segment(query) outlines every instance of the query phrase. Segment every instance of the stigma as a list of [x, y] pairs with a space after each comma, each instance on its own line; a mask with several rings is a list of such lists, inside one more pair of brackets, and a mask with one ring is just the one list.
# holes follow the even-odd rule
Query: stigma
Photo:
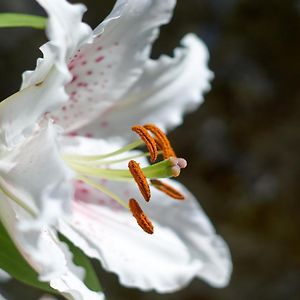
[[[146, 233], [151, 234], [154, 232], [154, 227], [150, 220], [141, 208], [137, 200], [132, 198], [126, 201], [112, 191], [101, 185], [97, 179], [104, 179], [114, 181], [130, 181], [135, 182], [136, 186], [142, 197], [148, 203], [152, 198], [151, 189], [154, 188], [172, 198], [178, 200], [184, 200], [185, 196], [170, 185], [163, 182], [162, 179], [167, 178], [178, 177], [183, 169], [187, 167], [187, 161], [182, 158], [178, 158], [167, 137], [162, 130], [153, 124], [146, 124], [144, 125], [136, 125], [131, 128], [134, 133], [138, 136], [137, 140], [115, 151], [108, 153], [96, 155], [76, 155], [66, 154], [63, 156], [65, 161], [76, 174], [78, 179], [99, 190], [117, 202], [125, 208], [131, 211], [137, 223]], [[151, 164], [146, 166], [142, 166], [135, 160], [142, 157], [149, 157]], [[131, 151], [139, 149], [142, 145], [146, 147], [146, 151], [133, 154]], [[120, 169], [113, 167], [118, 163], [123, 163], [127, 167]]]

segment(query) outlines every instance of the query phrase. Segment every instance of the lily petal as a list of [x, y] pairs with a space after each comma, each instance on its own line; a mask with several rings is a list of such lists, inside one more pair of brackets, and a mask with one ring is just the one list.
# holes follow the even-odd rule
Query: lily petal
[[210, 89], [210, 81], [213, 77], [212, 73], [208, 68], [208, 59], [209, 55], [206, 47], [202, 41], [194, 34], [188, 34], [181, 41], [182, 47], [175, 49], [174, 57], [164, 56], [157, 60], [149, 60], [144, 67], [142, 76], [122, 98], [122, 100], [116, 103], [113, 108], [101, 116], [101, 120], [95, 121], [87, 127], [83, 128], [82, 132], [89, 133], [100, 136], [104, 138], [116, 136], [128, 137], [129, 131], [127, 127], [131, 124], [137, 124], [154, 123], [165, 131], [181, 124], [184, 114], [197, 108], [203, 102], [203, 93]]
[[143, 72], [143, 68], [149, 57], [152, 44], [158, 34], [158, 27], [166, 23], [170, 20], [176, 0], [118, 0], [111, 14], [95, 29], [93, 43], [80, 48], [78, 53], [74, 56], [69, 65], [69, 68], [73, 75], [73, 81], [66, 87], [71, 99], [68, 104], [61, 107], [61, 110], [51, 115], [59, 124], [69, 132], [76, 130], [89, 123], [94, 119], [99, 120], [108, 110], [112, 109], [114, 104], [121, 99], [128, 90], [139, 78]]
[[117, 274], [122, 284], [129, 287], [138, 287], [143, 290], [149, 290], [154, 288], [160, 292], [167, 292], [175, 290], [182, 286], [187, 284], [196, 274], [200, 266], [196, 261], [192, 262], [188, 249], [176, 235], [172, 230], [162, 227], [158, 224], [154, 223], [155, 229], [155, 234], [151, 236], [146, 235], [137, 225], [132, 216], [125, 210], [112, 203], [109, 207], [100, 204], [109, 200], [98, 195], [97, 201], [89, 202], [85, 199], [82, 201], [77, 199], [74, 205], [74, 216], [71, 227], [66, 224], [62, 225], [60, 229], [71, 238], [70, 239], [89, 255], [100, 260], [104, 268]]
[[8, 273], [1, 269], [0, 270], [0, 283], [4, 283], [10, 280], [11, 278], [11, 277]]
[[83, 268], [77, 266], [73, 263], [72, 259], [72, 255], [66, 245], [60, 243], [60, 247], [64, 254], [66, 259], [67, 267], [64, 273], [59, 277], [50, 280], [50, 286], [57, 290], [62, 294], [68, 299], [79, 300], [104, 300], [104, 294], [101, 292], [95, 292], [90, 290], [85, 286], [83, 282], [84, 276], [84, 272]]
[[64, 0], [56, 0], [50, 1], [40, 0], [38, 1], [45, 9], [49, 16], [49, 22], [47, 28], [47, 33], [50, 41], [41, 47], [44, 57], [37, 60], [37, 65], [35, 70], [25, 72], [23, 76], [23, 82], [21, 91], [4, 100], [0, 105], [0, 141], [2, 147], [11, 148], [20, 143], [35, 129], [35, 125], [44, 114], [52, 110], [68, 100], [68, 96], [63, 87], [71, 80], [71, 75], [67, 67], [67, 57], [73, 54], [75, 48], [78, 48], [83, 42], [87, 42], [90, 37], [91, 30], [87, 25], [81, 22], [81, 18], [85, 8], [81, 5], [72, 5]]
[[[68, 223], [60, 223], [59, 228], [71, 241], [85, 252], [89, 256], [99, 259], [102, 263], [103, 267], [118, 274], [123, 285], [147, 290], [154, 289], [160, 292], [170, 292], [178, 289], [188, 284], [195, 277], [199, 277], [216, 287], [221, 287], [227, 285], [231, 272], [231, 262], [229, 250], [223, 239], [216, 234], [213, 227], [194, 197], [181, 185], [173, 181], [169, 182], [185, 195], [185, 201], [177, 201], [158, 191], [153, 188], [151, 200], [145, 211], [154, 224], [154, 234], [150, 236], [146, 234], [139, 228], [130, 212], [106, 195], [78, 181], [74, 184], [76, 189], [72, 221]], [[141, 199], [141, 196], [135, 184], [102, 180], [99, 182], [126, 200], [130, 198]], [[92, 154], [95, 149], [101, 149], [100, 144], [107, 150], [108, 146], [102, 141], [84, 138], [76, 138], [72, 140], [79, 142], [79, 147], [73, 147], [83, 153], [88, 153]], [[123, 162], [114, 166], [121, 169]], [[147, 163], [144, 159], [139, 159], [143, 163]]]
[[[143, 290], [154, 289], [161, 293], [174, 291], [186, 285], [195, 277], [201, 278], [216, 287], [224, 287], [228, 282], [231, 271], [231, 263], [229, 251], [221, 237], [217, 236], [206, 216], [193, 197], [185, 190], [187, 198], [184, 202], [179, 203], [153, 190], [151, 205], [146, 211], [154, 225], [155, 231], [153, 236], [148, 236], [139, 228], [130, 213], [105, 196], [93, 190], [81, 183], [82, 186], [78, 188], [74, 205], [74, 217], [70, 227], [68, 224], [60, 225], [60, 229], [66, 235], [89, 256], [99, 259], [102, 263], [103, 267], [118, 274], [122, 284], [131, 287], [137, 287]], [[110, 185], [110, 189], [131, 197], [137, 196], [133, 185], [125, 184], [120, 187], [120, 183]]]
[[154, 191], [151, 210], [149, 212], [150, 218], [157, 221], [163, 226], [170, 227], [179, 237], [188, 248], [193, 260], [201, 261], [202, 265], [196, 275], [215, 287], [223, 287], [227, 285], [230, 279], [232, 268], [231, 257], [228, 247], [224, 241], [216, 232], [208, 218], [203, 211], [195, 197], [181, 184], [172, 180], [168, 180], [167, 183], [171, 185], [179, 191], [185, 196], [185, 201], [175, 201], [167, 196], [158, 192]]
[[50, 70], [55, 66], [59, 73], [64, 74], [67, 81], [70, 77], [70, 74], [67, 67], [67, 61], [82, 44], [88, 42], [91, 37], [91, 28], [86, 24], [81, 21], [83, 13], [86, 11], [86, 7], [81, 4], [71, 4], [64, 0], [53, 0], [49, 1], [45, 0], [36, 0], [45, 10], [49, 16], [47, 28], [46, 30], [49, 42], [42, 46], [41, 49], [44, 55], [43, 58], [38, 59], [36, 69], [33, 71], [26, 71], [23, 75], [22, 89], [44, 81]]
[[[70, 212], [70, 205], [73, 192], [71, 182], [73, 174], [63, 161], [60, 154], [60, 149], [57, 143], [57, 128], [50, 122], [41, 127], [36, 131], [23, 143], [12, 151], [3, 152], [0, 163], [0, 170], [1, 186], [19, 199], [22, 207], [27, 207], [35, 213], [48, 214], [41, 216], [47, 219], [46, 223], [51, 224], [61, 212]], [[48, 210], [44, 211], [46, 203], [55, 207], [56, 211]], [[9, 201], [13, 202], [13, 199]]]
[[[53, 232], [46, 226], [40, 223], [40, 231], [38, 235], [33, 231], [29, 232], [27, 231], [25, 236], [23, 231], [24, 229], [20, 220], [26, 218], [26, 214], [17, 206], [11, 204], [11, 201], [2, 195], [0, 203], [0, 215], [2, 221], [19, 250], [34, 270], [35, 269], [39, 274], [39, 280], [50, 282], [50, 286], [64, 295], [68, 295], [68, 299], [79, 300], [100, 300], [104, 299], [103, 293], [97, 293], [90, 290], [82, 283], [84, 272], [80, 267], [74, 265], [72, 261], [72, 255], [69, 251], [66, 245], [59, 241]], [[32, 242], [38, 245], [33, 248]]]

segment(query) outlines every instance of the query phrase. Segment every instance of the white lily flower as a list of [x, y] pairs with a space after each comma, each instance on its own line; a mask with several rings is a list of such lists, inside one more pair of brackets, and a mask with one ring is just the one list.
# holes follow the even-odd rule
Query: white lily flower
[[40, 275], [41, 281], [50, 281], [50, 285], [71, 299], [103, 299], [103, 294], [90, 291], [82, 282], [83, 270], [74, 266], [64, 244], [59, 241], [51, 226], [57, 223], [58, 218], [70, 212], [73, 193], [72, 181], [74, 174], [64, 163], [57, 140], [60, 131], [52, 122], [45, 119], [45, 113], [59, 106], [69, 99], [63, 87], [70, 81], [71, 76], [65, 62], [83, 42], [87, 42], [91, 36], [91, 29], [80, 20], [85, 9], [83, 5], [71, 5], [65, 1], [55, 0], [40, 0], [39, 3], [45, 8], [49, 15], [49, 21], [47, 30], [50, 41], [41, 48], [44, 54], [44, 58], [38, 60], [36, 71], [24, 73], [22, 90], [8, 98], [0, 104], [0, 189], [1, 193], [0, 210], [0, 218], [19, 250], [31, 265]]
[[[164, 138], [160, 139], [156, 127], [146, 126], [138, 129], [148, 132], [146, 139], [148, 148], [158, 143], [165, 155], [165, 160], [150, 166], [145, 158], [148, 154], [136, 150], [144, 143], [139, 140], [133, 141], [129, 128], [136, 124], [154, 123], [165, 130], [181, 124], [183, 113], [197, 108], [203, 99], [202, 94], [209, 89], [212, 75], [207, 66], [208, 55], [205, 45], [194, 35], [190, 34], [183, 38], [181, 47], [175, 50], [174, 57], [163, 56], [157, 60], [150, 59], [151, 46], [158, 34], [158, 27], [169, 22], [176, 0], [118, 0], [110, 15], [90, 34], [88, 27], [81, 22], [82, 6], [69, 5], [65, 0], [39, 0], [51, 17], [48, 29], [50, 42], [42, 47], [44, 58], [38, 61], [36, 70], [24, 74], [22, 90], [5, 101], [0, 109], [1, 130], [0, 135], [4, 156], [1, 187], [5, 196], [0, 212], [0, 217], [11, 233], [18, 232], [22, 246], [26, 238], [25, 254], [36, 253], [35, 261], [45, 269], [42, 274], [50, 280], [52, 286], [60, 291], [78, 290], [82, 293], [83, 287], [74, 288], [74, 277], [70, 271], [66, 280], [56, 275], [60, 261], [50, 264], [51, 259], [43, 257], [43, 247], [34, 248], [41, 239], [54, 246], [52, 259], [63, 257], [69, 262], [51, 227], [45, 227], [42, 232], [37, 229], [37, 224], [56, 225], [57, 217], [54, 207], [60, 212], [69, 212], [71, 203], [72, 216], [60, 218], [58, 229], [89, 256], [100, 260], [104, 268], [118, 274], [122, 284], [147, 290], [154, 289], [160, 292], [168, 292], [176, 290], [187, 284], [194, 277], [202, 278], [215, 287], [221, 287], [227, 285], [231, 271], [231, 261], [228, 249], [221, 237], [217, 236], [212, 226], [195, 199], [182, 185], [167, 180], [176, 190], [152, 181], [150, 202], [147, 208], [149, 219], [141, 212], [134, 199], [127, 204], [129, 198], [140, 199], [135, 178], [144, 196], [149, 193], [146, 179], [139, 179], [144, 175], [149, 178], [165, 178], [179, 175], [181, 168], [185, 167], [185, 161], [171, 156], [171, 150]], [[167, 189], [168, 194], [177, 193], [185, 197], [185, 201], [178, 201], [154, 188]], [[135, 164], [128, 172], [127, 165], [133, 157], [143, 165], [142, 171]], [[137, 227], [132, 212], [144, 231], [155, 234], [149, 236]], [[41, 216], [34, 223], [29, 213]], [[32, 221], [20, 225], [19, 219]], [[158, 141], [154, 140], [149, 131], [157, 135]], [[82, 299], [94, 299], [81, 294]], [[76, 190], [73, 198], [71, 188]], [[56, 130], [62, 128], [61, 134]]]

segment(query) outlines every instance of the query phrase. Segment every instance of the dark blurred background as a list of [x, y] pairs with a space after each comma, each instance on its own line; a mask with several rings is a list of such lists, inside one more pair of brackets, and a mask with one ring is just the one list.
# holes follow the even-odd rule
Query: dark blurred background
[[[159, 41], [154, 45], [154, 58], [163, 52], [170, 53], [185, 33], [194, 31], [203, 38], [211, 52], [210, 67], [215, 74], [211, 92], [206, 95], [206, 100], [199, 110], [187, 116], [183, 125], [169, 135], [179, 153], [188, 159], [189, 167], [180, 178], [197, 197], [219, 232], [225, 239], [231, 248], [234, 266], [233, 276], [230, 285], [224, 289], [214, 289], [195, 279], [190, 286], [177, 293], [166, 295], [160, 295], [122, 288], [115, 277], [100, 270], [100, 278], [109, 300], [130, 299], [161, 300], [201, 300], [262, 299], [267, 300], [300, 299], [300, 197], [300, 131], [300, 1], [290, 0], [179, 0], [172, 23], [163, 27]], [[2, 100], [19, 88], [21, 71], [34, 68], [36, 58], [40, 55], [36, 48], [47, 40], [42, 31], [27, 29], [0, 29], [0, 69], [1, 75], [0, 88]], [[94, 28], [108, 14], [115, 1], [82, 0], [90, 8], [84, 19]], [[1, 0], [0, 12], [14, 11], [44, 14], [33, 1]], [[14, 282], [2, 285], [9, 299], [37, 299], [38, 292]], [[20, 293], [16, 295], [16, 286]]]

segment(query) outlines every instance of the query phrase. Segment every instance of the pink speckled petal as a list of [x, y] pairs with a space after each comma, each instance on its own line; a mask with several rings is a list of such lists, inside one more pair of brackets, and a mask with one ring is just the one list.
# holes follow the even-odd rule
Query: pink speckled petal
[[40, 48], [43, 53], [44, 57], [37, 60], [37, 65], [35, 71], [28, 71], [23, 74], [23, 81], [21, 90], [0, 103], [0, 140], [3, 146], [10, 148], [23, 141], [35, 128], [36, 124], [45, 113], [49, 112], [68, 100], [68, 96], [65, 91], [64, 86], [71, 80], [71, 75], [68, 70], [66, 60], [81, 43], [88, 41], [92, 30], [85, 24], [81, 22], [82, 15], [85, 9], [83, 5], [72, 5], [64, 0], [39, 0], [38, 2], [44, 7], [49, 16], [49, 21], [47, 27], [47, 34], [49, 41]]
[[208, 52], [206, 46], [196, 35], [189, 34], [182, 39], [182, 47], [175, 49], [174, 58], [167, 56], [163, 56], [157, 60], [149, 60], [145, 66], [141, 77], [113, 108], [99, 119], [82, 129], [82, 132], [87, 132], [105, 138], [116, 136], [126, 137], [130, 138], [130, 133], [129, 129], [131, 125], [136, 124], [154, 123], [165, 130], [173, 128], [181, 124], [184, 113], [194, 110], [203, 102], [203, 93], [210, 89], [210, 80], [213, 78], [212, 73], [208, 68]]
[[74, 214], [71, 224], [61, 224], [61, 231], [70, 238], [72, 242], [84, 250], [86, 254], [100, 260], [104, 268], [117, 274], [122, 284], [131, 287], [137, 287], [143, 290], [149, 290], [154, 288], [161, 292], [165, 292], [174, 290], [190, 281], [197, 271], [198, 263], [194, 262], [190, 262], [190, 256], [187, 248], [171, 229], [162, 227], [158, 224], [154, 223], [155, 229], [155, 233], [150, 236], [143, 231], [137, 224], [130, 212], [117, 205], [113, 206], [113, 200], [107, 200], [101, 193], [90, 191], [88, 188], [84, 191], [78, 192], [76, 200], [74, 204]]
[[[153, 222], [154, 226], [154, 234], [150, 236], [144, 232], [137, 224], [131, 213], [101, 193], [79, 181], [76, 185], [76, 200], [74, 204], [74, 210], [73, 219], [68, 223], [60, 223], [60, 230], [66, 235], [89, 256], [100, 260], [104, 268], [117, 274], [122, 284], [131, 287], [137, 287], [143, 290], [155, 290], [162, 293], [174, 291], [186, 285], [195, 277], [199, 277], [215, 287], [222, 287], [228, 284], [231, 272], [231, 259], [227, 246], [221, 237], [216, 234], [213, 227], [193, 196], [183, 187], [173, 182], [171, 184], [182, 191], [186, 197], [185, 201], [176, 201], [156, 190], [152, 190], [152, 197], [150, 203], [146, 206], [140, 201], [143, 208]], [[132, 197], [141, 200], [134, 184], [101, 182], [126, 199]]]
[[[154, 289], [160, 292], [170, 292], [178, 289], [189, 283], [193, 277], [199, 277], [216, 287], [222, 287], [228, 283], [231, 272], [231, 260], [229, 250], [223, 239], [216, 234], [212, 225], [192, 194], [183, 186], [171, 180], [167, 182], [183, 193], [186, 199], [182, 201], [177, 201], [155, 189], [151, 189], [152, 194], [151, 201], [145, 205], [141, 195], [134, 182], [114, 182], [100, 179], [100, 183], [108, 188], [126, 201], [131, 198], [137, 199], [154, 224], [154, 234], [150, 236], [144, 232], [136, 223], [130, 212], [106, 195], [80, 181], [74, 183], [76, 192], [73, 207], [73, 218], [67, 223], [61, 221], [60, 230], [89, 256], [99, 259], [107, 270], [115, 272], [119, 277], [122, 284], [146, 290]], [[73, 152], [77, 149], [78, 153], [95, 154], [95, 149], [103, 149], [105, 153], [109, 148], [109, 143], [92, 139], [77, 137], [69, 140], [76, 141], [77, 145], [70, 146], [69, 150]], [[113, 166], [117, 168], [125, 168], [128, 163], [124, 162]], [[146, 166], [146, 158], [141, 158], [139, 162]], [[111, 150], [116, 149], [112, 145]]]
[[67, 63], [69, 59], [80, 46], [90, 40], [92, 36], [92, 31], [90, 27], [81, 21], [83, 14], [86, 10], [85, 6], [81, 4], [71, 4], [64, 0], [36, 0], [46, 11], [49, 16], [46, 31], [49, 41], [41, 47], [44, 57], [37, 60], [37, 65], [35, 71], [27, 71], [23, 73], [22, 89], [40, 82], [44, 81], [51, 69], [55, 66], [57, 72], [63, 74], [65, 78], [65, 83], [67, 83], [71, 76], [68, 70]]
[[142, 74], [144, 65], [149, 58], [149, 56], [152, 44], [158, 34], [158, 27], [168, 22], [171, 16], [173, 8], [176, 0], [118, 0], [112, 12], [103, 23], [98, 26], [94, 32], [94, 40], [92, 44], [88, 44], [80, 48], [77, 53], [71, 60], [69, 64], [69, 68], [73, 76], [72, 82], [66, 87], [71, 99], [68, 104], [61, 107], [60, 111], [52, 114], [52, 116], [67, 132], [71, 133], [95, 119], [101, 123], [101, 116], [108, 113], [108, 111], [113, 110], [113, 105], [122, 98], [127, 91], [138, 79]]

